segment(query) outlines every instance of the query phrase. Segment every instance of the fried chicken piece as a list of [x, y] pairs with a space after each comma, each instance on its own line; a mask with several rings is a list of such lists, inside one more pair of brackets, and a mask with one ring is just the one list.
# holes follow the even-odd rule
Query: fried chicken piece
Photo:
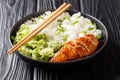
[[95, 36], [91, 34], [88, 34], [83, 37], [80, 37], [73, 40], [67, 42], [55, 55], [51, 58], [50, 62], [62, 62], [76, 59], [80, 58], [85, 57], [92, 54], [93, 53], [94, 53], [97, 47], [99, 42], [98, 41], [98, 40]]

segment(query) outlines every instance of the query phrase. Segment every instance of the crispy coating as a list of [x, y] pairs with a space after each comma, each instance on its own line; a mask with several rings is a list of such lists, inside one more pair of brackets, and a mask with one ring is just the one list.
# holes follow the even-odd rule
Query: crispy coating
[[62, 62], [76, 59], [80, 58], [85, 57], [92, 54], [93, 53], [94, 53], [97, 47], [99, 42], [98, 41], [98, 40], [95, 36], [91, 34], [88, 34], [83, 37], [80, 37], [73, 40], [67, 42], [55, 55], [51, 58], [50, 62]]

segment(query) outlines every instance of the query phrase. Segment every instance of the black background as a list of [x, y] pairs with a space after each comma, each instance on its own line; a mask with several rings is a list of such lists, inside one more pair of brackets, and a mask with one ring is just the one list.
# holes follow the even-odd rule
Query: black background
[[[120, 47], [120, 0], [0, 0], [0, 80], [120, 80], [120, 51], [119, 53]], [[91, 15], [97, 18], [101, 21], [103, 22], [103, 23], [106, 27], [108, 31], [109, 37], [108, 42], [106, 46], [102, 51], [95, 59], [88, 62], [80, 66], [76, 69], [74, 69], [74, 68], [68, 71], [51, 71], [41, 68], [39, 68], [31, 67], [27, 65], [14, 54], [12, 55], [8, 55], [6, 54], [7, 50], [12, 46], [9, 45], [8, 36], [9, 33], [14, 24], [20, 19], [29, 14], [43, 10], [55, 9], [60, 6], [63, 2], [67, 2], [72, 4], [72, 6], [71, 10], [75, 10], [83, 12]]]

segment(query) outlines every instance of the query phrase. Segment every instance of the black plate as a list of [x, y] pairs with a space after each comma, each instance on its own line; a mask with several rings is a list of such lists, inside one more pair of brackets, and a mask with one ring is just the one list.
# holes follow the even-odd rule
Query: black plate
[[[21, 55], [18, 51], [14, 52], [24, 61], [32, 66], [41, 67], [39, 66], [44, 67], [45, 67], [49, 68], [47, 67], [52, 68], [64, 68], [62, 67], [66, 68], [65, 67], [67, 68], [71, 66], [72, 64], [72, 67], [77, 64], [79, 64], [85, 61], [87, 61], [92, 58], [96, 55], [100, 53], [100, 52], [105, 46], [107, 42], [108, 38], [108, 33], [106, 27], [97, 19], [96, 18], [84, 13], [81, 13], [81, 15], [87, 18], [88, 18], [94, 22], [95, 22], [98, 28], [98, 29], [102, 30], [103, 39], [101, 40], [100, 41], [99, 45], [96, 51], [91, 55], [84, 58], [74, 60], [70, 61], [63, 62], [59, 63], [53, 63], [41, 61], [30, 59], [32, 58], [27, 57], [22, 54]], [[11, 46], [14, 46], [12, 45], [13, 39], [12, 41], [11, 36], [15, 36], [17, 31], [18, 31], [20, 25], [24, 23], [25, 21], [30, 19], [34, 17], [36, 17], [44, 13], [46, 11], [40, 11], [42, 12], [37, 12], [29, 15], [19, 20], [13, 27], [10, 32], [9, 39]], [[75, 11], [68, 11], [71, 15], [77, 12]]]

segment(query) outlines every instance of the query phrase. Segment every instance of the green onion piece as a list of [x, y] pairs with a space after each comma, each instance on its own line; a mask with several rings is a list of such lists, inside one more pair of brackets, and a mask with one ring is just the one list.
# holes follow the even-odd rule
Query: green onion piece
[[65, 31], [64, 27], [60, 26], [59, 25], [58, 30], [61, 30], [59, 31], [64, 32]]
[[78, 20], [76, 20], [72, 22], [72, 25], [76, 25], [74, 24], [78, 23]]
[[56, 20], [59, 22], [60, 22], [64, 21], [61, 19]]
[[62, 41], [66, 41], [68, 36], [69, 35], [64, 35], [62, 39], [64, 40]]
[[95, 28], [89, 27], [88, 30], [93, 30]]
[[99, 39], [102, 39], [103, 37], [103, 36], [99, 34], [100, 35], [95, 36]]
[[56, 32], [55, 33], [56, 35], [60, 34], [60, 33], [65, 31], [64, 26], [63, 28], [60, 24], [59, 27], [58, 27]]
[[38, 16], [38, 19], [45, 19], [41, 16]]
[[92, 21], [89, 21], [88, 24], [93, 24]]
[[57, 30], [55, 33], [55, 35], [58, 35], [62, 32], [58, 30]]
[[67, 14], [66, 16], [65, 14], [64, 19], [69, 20], [70, 20], [70, 18]]
[[76, 17], [79, 18], [80, 18], [80, 14], [79, 16]]
[[88, 32], [86, 30], [82, 30], [81, 33], [86, 34]]
[[60, 25], [61, 25], [63, 21], [62, 19], [58, 19], [57, 21], [59, 26]]

